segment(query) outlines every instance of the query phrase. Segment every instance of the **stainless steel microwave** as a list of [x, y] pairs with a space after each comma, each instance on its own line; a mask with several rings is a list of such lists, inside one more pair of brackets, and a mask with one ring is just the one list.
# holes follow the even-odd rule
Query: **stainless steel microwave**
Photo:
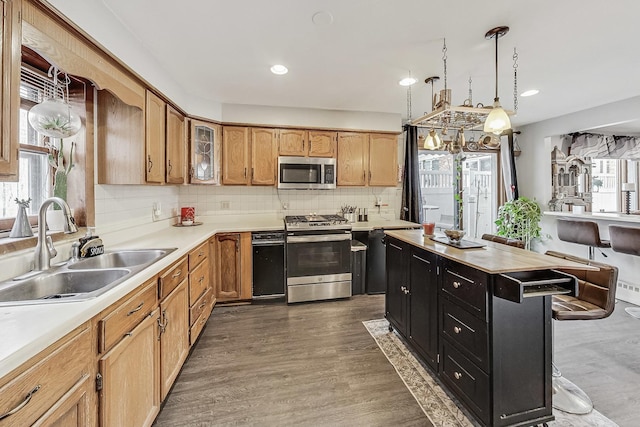
[[278, 188], [283, 189], [336, 189], [336, 159], [331, 158], [303, 157], [281, 156], [278, 159]]

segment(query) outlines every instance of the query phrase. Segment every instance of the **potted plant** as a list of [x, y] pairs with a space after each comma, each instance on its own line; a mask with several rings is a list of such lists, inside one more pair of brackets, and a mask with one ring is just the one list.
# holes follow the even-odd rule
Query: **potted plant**
[[497, 234], [501, 236], [522, 240], [525, 244], [525, 249], [530, 249], [531, 245], [531, 241], [535, 238], [539, 238], [541, 229], [539, 223], [541, 219], [541, 210], [536, 201], [524, 197], [520, 197], [506, 203], [499, 208], [498, 217], [495, 223], [497, 226]]
[[[68, 155], [68, 161], [65, 157], [63, 139], [60, 139], [60, 147], [58, 148], [52, 144], [47, 144], [49, 148], [48, 162], [53, 169], [53, 196], [58, 197], [66, 201], [68, 192], [67, 179], [68, 175], [74, 166], [73, 159], [73, 154], [75, 147], [75, 142], [72, 142]], [[61, 209], [58, 205], [54, 204], [52, 210], [47, 211], [47, 224], [50, 230], [55, 231], [63, 230], [64, 226], [64, 220]]]

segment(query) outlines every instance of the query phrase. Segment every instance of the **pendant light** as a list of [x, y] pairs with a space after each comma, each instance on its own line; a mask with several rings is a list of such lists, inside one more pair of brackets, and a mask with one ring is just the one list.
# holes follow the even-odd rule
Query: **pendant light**
[[509, 27], [501, 26], [489, 30], [485, 35], [485, 39], [490, 39], [495, 38], [496, 43], [495, 54], [495, 96], [492, 110], [491, 111], [485, 121], [484, 126], [484, 132], [499, 135], [504, 131], [511, 128], [511, 125], [509, 117], [505, 110], [500, 105], [498, 93], [498, 39], [509, 32]]
[[68, 102], [69, 97], [68, 88], [70, 80], [66, 73], [61, 81], [58, 78], [59, 70], [53, 66], [49, 70], [48, 75], [53, 78], [53, 85], [50, 87], [51, 93], [45, 93], [46, 100], [32, 107], [29, 111], [28, 116], [28, 120], [30, 124], [39, 134], [50, 137], [57, 138], [67, 138], [76, 134], [80, 131], [82, 123], [80, 118], [73, 110]]
[[430, 150], [435, 150], [439, 149], [442, 143], [442, 142], [439, 136], [433, 127], [429, 132], [425, 140], [424, 144], [424, 148]]

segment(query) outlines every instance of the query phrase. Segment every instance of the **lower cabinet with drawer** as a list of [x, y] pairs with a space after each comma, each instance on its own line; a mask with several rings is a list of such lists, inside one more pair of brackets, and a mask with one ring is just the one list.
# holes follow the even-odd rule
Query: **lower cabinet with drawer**
[[391, 328], [396, 330], [427, 366], [431, 367], [447, 389], [456, 396], [481, 425], [501, 427], [514, 426], [532, 426], [553, 420], [552, 409], [551, 365], [552, 352], [551, 301], [553, 292], [574, 293], [572, 278], [552, 270], [496, 274], [490, 274], [387, 235], [387, 277], [386, 316]]

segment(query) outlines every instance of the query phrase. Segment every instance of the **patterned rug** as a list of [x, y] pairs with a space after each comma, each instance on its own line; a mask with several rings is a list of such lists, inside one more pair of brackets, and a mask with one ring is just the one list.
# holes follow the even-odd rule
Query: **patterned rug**
[[[426, 415], [434, 426], [449, 427], [474, 427], [479, 425], [462, 407], [455, 399], [444, 391], [439, 382], [417, 359], [395, 332], [389, 332], [388, 328], [389, 324], [386, 319], [363, 321], [365, 327], [375, 340], [382, 351], [393, 366]], [[548, 423], [549, 427], [617, 427], [619, 426], [595, 410], [586, 415], [574, 415], [553, 409], [555, 421]]]

